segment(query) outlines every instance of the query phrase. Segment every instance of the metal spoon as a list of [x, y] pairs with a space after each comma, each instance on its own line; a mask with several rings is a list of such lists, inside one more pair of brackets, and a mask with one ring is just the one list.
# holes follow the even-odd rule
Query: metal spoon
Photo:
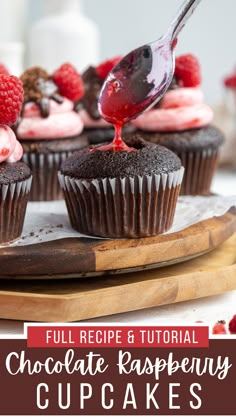
[[136, 118], [139, 114], [151, 107], [162, 98], [172, 80], [175, 66], [173, 49], [175, 41], [186, 22], [192, 14], [201, 0], [185, 0], [171, 24], [166, 34], [159, 39], [136, 49], [127, 54], [114, 68], [110, 73], [104, 83], [99, 98], [98, 105], [100, 113], [104, 119], [116, 125], [123, 125], [132, 119]]

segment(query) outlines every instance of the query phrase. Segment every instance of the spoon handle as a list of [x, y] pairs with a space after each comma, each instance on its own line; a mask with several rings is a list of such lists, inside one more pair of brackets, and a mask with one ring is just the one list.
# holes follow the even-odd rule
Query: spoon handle
[[201, 0], [185, 0], [185, 1], [180, 8], [170, 26], [168, 32], [168, 36], [169, 36], [171, 41], [172, 41], [177, 38], [181, 30], [182, 30], [190, 16], [191, 16]]

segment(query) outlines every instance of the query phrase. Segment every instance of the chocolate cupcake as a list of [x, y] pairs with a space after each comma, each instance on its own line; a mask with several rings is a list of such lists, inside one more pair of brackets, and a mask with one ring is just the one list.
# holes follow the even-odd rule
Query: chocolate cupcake
[[208, 195], [210, 191], [212, 179], [216, 169], [218, 160], [218, 152], [220, 147], [223, 143], [224, 137], [220, 130], [212, 125], [205, 127], [193, 130], [186, 130], [182, 132], [168, 132], [151, 134], [149, 133], [144, 133], [144, 137], [149, 139], [152, 142], [166, 147], [178, 155], [185, 169], [185, 175], [182, 183], [181, 192], [182, 195]]
[[0, 77], [0, 244], [8, 243], [18, 238], [22, 232], [26, 209], [32, 178], [30, 169], [23, 163], [19, 162], [22, 157], [23, 151], [22, 147], [17, 140], [13, 130], [9, 127], [15, 123], [19, 116], [23, 98], [23, 87], [21, 82], [17, 77], [3, 74]]
[[[84, 124], [84, 134], [86, 134], [89, 144], [97, 144], [105, 142], [109, 142], [113, 140], [115, 133], [113, 126], [102, 118], [98, 109], [98, 100], [102, 86], [109, 72], [120, 59], [120, 57], [102, 63], [96, 67], [92, 66], [88, 67], [82, 75], [82, 77], [84, 84], [84, 95], [80, 100], [76, 102], [75, 108], [81, 117]], [[127, 124], [124, 128], [124, 133], [134, 133], [136, 130], [133, 124]]]
[[75, 152], [89, 145], [88, 144], [86, 137], [81, 134], [80, 136], [65, 138], [67, 137], [50, 140], [21, 140], [21, 142], [24, 152], [22, 160], [32, 169], [33, 179], [32, 188], [30, 194], [30, 201], [42, 201], [59, 200], [63, 198], [63, 195], [58, 180], [57, 174], [62, 162], [65, 160]]
[[[75, 76], [75, 82], [78, 82], [78, 89], [79, 95], [83, 94], [83, 90], [79, 85], [80, 81], [80, 77], [69, 63], [58, 69], [53, 75], [50, 75], [44, 70], [39, 67], [35, 67], [27, 70], [22, 74], [21, 79], [23, 83], [24, 91], [24, 100], [21, 117], [15, 129], [16, 134], [24, 149], [23, 160], [31, 168], [33, 175], [33, 182], [30, 196], [30, 200], [35, 201], [40, 201], [57, 200], [62, 198], [62, 194], [57, 179], [57, 173], [61, 163], [75, 151], [79, 150], [88, 144], [85, 136], [81, 134], [83, 129], [83, 123], [80, 117], [74, 110], [74, 104], [73, 99], [69, 99], [70, 93], [72, 90], [72, 98], [74, 97], [73, 85]], [[66, 77], [63, 68], [66, 66], [68, 73]]]
[[217, 128], [212, 126], [213, 113], [210, 107], [203, 102], [203, 94], [200, 88], [201, 79], [199, 63], [196, 58], [190, 54], [176, 58], [176, 64], [175, 75], [171, 85], [161, 101], [153, 108], [140, 116], [133, 121], [139, 132], [146, 140], [165, 146], [174, 152], [180, 157], [182, 164], [185, 168], [185, 173], [180, 194], [187, 195], [208, 195], [210, 191], [212, 179], [216, 169], [220, 147], [224, 140], [222, 133]]
[[135, 136], [127, 142], [129, 149], [125, 151], [115, 152], [111, 150], [105, 152], [102, 148], [86, 149], [76, 153], [62, 164], [59, 174], [59, 180], [63, 190], [70, 220], [73, 228], [84, 234], [112, 238], [137, 238], [156, 235], [167, 231], [172, 226], [178, 196], [183, 176], [183, 170], [179, 158], [172, 152], [163, 147], [145, 142], [141, 137]]
[[11, 242], [19, 237], [22, 232], [31, 184], [32, 179], [31, 172], [28, 166], [22, 162], [11, 163], [5, 162], [0, 164], [0, 238], [0, 244]]

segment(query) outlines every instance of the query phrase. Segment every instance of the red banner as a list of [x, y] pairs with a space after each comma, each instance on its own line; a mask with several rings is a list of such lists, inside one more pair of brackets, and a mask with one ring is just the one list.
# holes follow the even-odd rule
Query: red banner
[[132, 327], [124, 326], [108, 326], [28, 326], [27, 343], [27, 347], [66, 347], [70, 348], [79, 347], [83, 348], [130, 347], [170, 347], [174, 348], [183, 347], [208, 347], [209, 344], [208, 339], [209, 334], [208, 327], [202, 326], [192, 326], [188, 327], [176, 326], [159, 327], [147, 326], [136, 326]]

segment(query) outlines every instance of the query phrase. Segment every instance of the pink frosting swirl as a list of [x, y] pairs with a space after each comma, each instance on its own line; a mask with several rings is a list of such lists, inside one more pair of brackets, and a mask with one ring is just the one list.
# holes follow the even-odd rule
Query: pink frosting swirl
[[54, 100], [50, 100], [49, 116], [46, 118], [42, 118], [36, 104], [32, 102], [29, 103], [25, 106], [22, 119], [17, 129], [17, 135], [19, 139], [30, 139], [34, 140], [41, 139], [53, 139], [67, 137], [72, 137], [78, 135], [82, 132], [84, 126], [81, 117], [73, 109], [73, 103], [65, 97], [62, 104], [57, 104]]
[[0, 163], [5, 162], [9, 162], [13, 163], [19, 161], [21, 158], [23, 154], [23, 149], [21, 145], [16, 138], [15, 134], [14, 133], [11, 128], [5, 125], [0, 125]]
[[198, 88], [180, 88], [168, 91], [161, 102], [159, 108], [153, 108], [139, 116], [136, 120], [132, 121], [137, 128], [147, 131], [182, 131], [188, 129], [200, 128], [209, 124], [213, 118], [213, 112], [209, 106], [203, 103], [203, 92]]

